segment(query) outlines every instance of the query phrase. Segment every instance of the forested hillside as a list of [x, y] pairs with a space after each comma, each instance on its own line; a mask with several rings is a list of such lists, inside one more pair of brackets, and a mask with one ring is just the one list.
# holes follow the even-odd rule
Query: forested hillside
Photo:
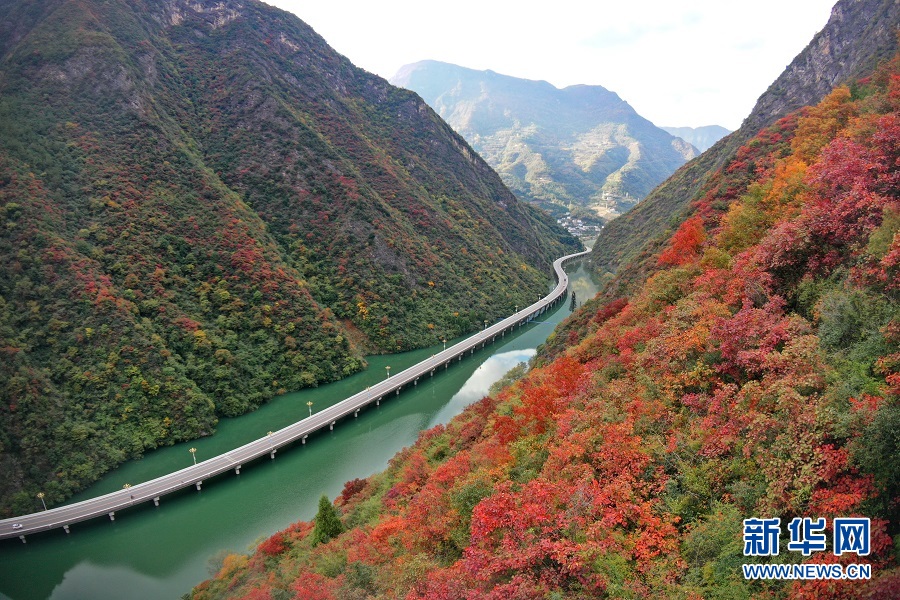
[[[348, 483], [335, 504], [342, 521], [336, 524], [326, 501], [315, 524], [301, 522], [263, 542], [252, 556], [229, 555], [217, 576], [194, 589], [193, 598], [496, 598], [894, 598], [900, 593], [897, 538], [900, 533], [900, 483], [895, 458], [900, 455], [900, 161], [900, 57], [853, 86], [838, 87], [816, 105], [795, 112], [759, 132], [738, 149], [728, 167], [710, 177], [705, 194], [690, 205], [687, 217], [642, 268], [649, 278], [628, 297], [593, 302], [580, 309], [524, 379], [470, 407], [448, 425], [427, 430], [380, 475]], [[757, 581], [743, 579], [741, 563], [872, 564], [872, 581]], [[758, 559], [744, 555], [743, 519], [781, 518], [782, 552]], [[835, 555], [831, 542], [833, 519], [840, 517], [871, 518], [870, 553]], [[828, 550], [805, 553], [787, 548], [787, 523], [806, 517], [827, 519]]]
[[691, 202], [710, 188], [709, 178], [735, 158], [735, 153], [762, 129], [801, 107], [817, 103], [837, 85], [849, 85], [871, 73], [878, 63], [893, 56], [897, 43], [897, 28], [900, 23], [900, 4], [894, 0], [839, 0], [834, 7], [829, 21], [759, 99], [742, 126], [680, 169], [652, 192], [635, 208], [607, 225], [593, 247], [592, 259], [598, 273], [614, 280], [607, 290], [609, 297], [633, 292], [647, 276], [640, 268], [648, 263], [647, 259], [658, 253], [675, 228], [685, 219]]
[[421, 99], [353, 66], [296, 17], [255, 1], [6, 0], [0, 4], [0, 462], [0, 514], [35, 511], [38, 490], [52, 506], [118, 463], [154, 447], [213, 433], [218, 417], [242, 414], [279, 393], [343, 377], [364, 367], [364, 353], [402, 350], [465, 333], [546, 292], [552, 259], [575, 249], [578, 243], [543, 214], [517, 201], [491, 169]]

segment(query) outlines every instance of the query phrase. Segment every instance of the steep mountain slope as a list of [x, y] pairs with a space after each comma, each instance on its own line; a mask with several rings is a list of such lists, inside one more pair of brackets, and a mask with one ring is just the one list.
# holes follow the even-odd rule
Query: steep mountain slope
[[711, 148], [676, 172], [630, 212], [608, 224], [593, 247], [592, 258], [598, 273], [610, 275], [618, 272], [618, 281], [607, 290], [610, 295], [625, 294], [646, 276], [639, 270], [646, 258], [658, 252], [673, 228], [685, 218], [683, 212], [695, 197], [703, 193], [709, 177], [735, 157], [736, 151], [763, 127], [803, 106], [816, 103], [836, 85], [853, 82], [871, 72], [877, 62], [893, 55], [900, 16], [900, 4], [892, 0], [841, 0], [836, 3], [829, 21], [762, 96], [739, 130], [722, 139]]
[[[695, 215], [680, 225], [655, 263], [656, 273], [629, 298], [584, 307], [575, 314], [582, 334], [516, 383], [472, 406], [448, 425], [427, 430], [380, 475], [347, 483], [336, 503], [344, 521], [324, 529], [333, 511], [321, 507], [315, 524], [301, 522], [263, 541], [252, 556], [231, 555], [215, 578], [194, 588], [193, 598], [363, 598], [541, 600], [552, 598], [796, 598], [803, 599], [896, 598], [900, 585], [896, 537], [900, 532], [900, 479], [895, 465], [900, 447], [900, 182], [900, 55], [860, 87], [838, 87], [820, 103], [783, 118], [740, 147], [729, 170], [710, 176], [711, 193], [693, 206]], [[832, 578], [763, 581], [744, 577], [743, 564], [795, 565], [831, 571]], [[764, 556], [747, 556], [754, 518], [780, 520], [781, 546]], [[869, 533], [837, 551], [837, 518], [870, 519]], [[871, 580], [834, 577], [850, 565], [871, 565]], [[821, 547], [803, 522], [823, 520]]]
[[155, 446], [212, 433], [218, 416], [241, 414], [280, 392], [342, 377], [363, 367], [362, 350], [399, 350], [463, 333], [546, 291], [550, 260], [578, 244], [544, 215], [515, 199], [496, 175], [421, 99], [353, 66], [296, 17], [255, 1], [7, 0], [0, 4], [0, 223], [0, 412], [0, 502], [5, 510], [31, 511], [38, 489], [54, 503], [114, 465]]
[[702, 152], [709, 148], [722, 138], [732, 132], [724, 127], [716, 125], [700, 127], [669, 127], [663, 126], [660, 128], [669, 133], [686, 141]]
[[624, 212], [686, 161], [696, 155], [696, 149], [658, 128], [638, 114], [614, 93], [599, 86], [573, 86], [560, 90], [546, 82], [526, 80], [434, 61], [424, 61], [403, 67], [392, 79], [392, 83], [416, 91], [498, 171], [506, 184], [522, 199], [537, 203], [552, 212], [562, 207], [591, 206], [606, 218]]

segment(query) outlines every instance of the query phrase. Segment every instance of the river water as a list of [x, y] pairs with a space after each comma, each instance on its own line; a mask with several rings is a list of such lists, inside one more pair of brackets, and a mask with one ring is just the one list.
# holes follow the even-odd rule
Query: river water
[[[274, 460], [266, 458], [244, 465], [239, 476], [231, 471], [205, 482], [201, 492], [190, 489], [162, 497], [159, 508], [148, 503], [117, 513], [114, 523], [102, 517], [73, 525], [68, 536], [60, 529], [28, 537], [27, 545], [17, 539], [0, 541], [0, 598], [15, 600], [142, 600], [177, 599], [207, 577], [223, 552], [248, 552], [261, 540], [299, 520], [312, 519], [322, 493], [334, 498], [349, 479], [362, 478], [384, 469], [393, 454], [414, 442], [420, 431], [447, 421], [486, 394], [488, 387], [519, 362], [527, 361], [559, 322], [570, 313], [568, 299], [550, 314], [461, 361], [374, 407], [363, 409], [357, 418], [340, 421], [333, 430], [312, 434], [305, 446], [297, 445], [281, 449]], [[309, 415], [308, 401], [314, 411], [329, 406], [384, 378], [388, 365], [395, 374], [443, 348], [439, 346], [400, 354], [369, 357], [366, 371], [335, 383], [278, 397], [251, 414], [221, 421], [214, 436], [152, 451], [143, 458], [120, 466], [70, 502], [104, 494], [191, 465], [190, 447], [200, 461], [243, 444]], [[580, 303], [596, 294], [596, 285], [583, 262], [574, 262], [566, 268]]]

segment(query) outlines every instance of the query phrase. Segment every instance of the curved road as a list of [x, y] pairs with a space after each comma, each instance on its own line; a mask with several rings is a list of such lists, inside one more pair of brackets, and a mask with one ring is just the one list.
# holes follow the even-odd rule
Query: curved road
[[277, 449], [299, 440], [305, 444], [307, 435], [327, 426], [333, 428], [338, 420], [352, 413], [356, 416], [363, 407], [373, 402], [377, 404], [389, 394], [399, 394], [402, 387], [417, 383], [420, 377], [432, 375], [441, 367], [448, 368], [452, 361], [462, 359], [466, 352], [473, 353], [476, 348], [485, 346], [515, 327], [520, 326], [546, 310], [565, 295], [568, 284], [568, 277], [562, 268], [565, 263], [583, 256], [590, 251], [586, 251], [558, 258], [553, 265], [558, 284], [549, 294], [537, 302], [476, 334], [381, 382], [311, 416], [238, 448], [170, 474], [125, 489], [73, 504], [0, 521], [0, 539], [19, 537], [25, 543], [25, 535], [62, 527], [68, 532], [68, 525], [99, 516], [115, 517], [115, 512], [152, 499], [158, 505], [160, 496], [193, 485], [199, 490], [204, 480], [229, 470], [239, 472], [242, 465], [265, 455], [274, 459]]

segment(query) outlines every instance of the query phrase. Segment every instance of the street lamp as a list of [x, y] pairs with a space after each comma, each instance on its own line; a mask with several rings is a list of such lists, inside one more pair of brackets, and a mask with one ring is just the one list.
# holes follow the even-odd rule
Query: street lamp
[[194, 465], [197, 465], [196, 456], [197, 449], [193, 447], [189, 449], [189, 452], [192, 454]]
[[42, 491], [37, 494], [37, 498], [41, 500], [43, 507], [46, 512], [47, 508], [46, 504], [44, 500], [45, 495]]
[[445, 352], [446, 349], [446, 340], [445, 338], [441, 341], [443, 341], [443, 348]]
[[488, 321], [486, 318], [484, 321], [484, 330], [486, 330]]
[[515, 311], [513, 312], [517, 313], [518, 311], [518, 304], [515, 305]]
[[312, 401], [308, 401], [307, 404], [309, 411], [309, 415], [312, 416], [312, 409], [313, 403]]
[[390, 376], [390, 366], [386, 366], [387, 378], [391, 377]]

